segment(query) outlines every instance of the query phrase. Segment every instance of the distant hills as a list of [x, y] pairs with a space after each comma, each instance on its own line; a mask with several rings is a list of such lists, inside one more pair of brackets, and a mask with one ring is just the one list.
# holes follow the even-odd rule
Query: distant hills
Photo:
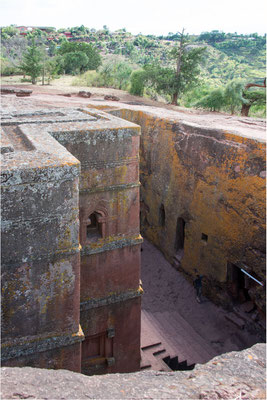
[[[143, 34], [133, 35], [125, 29], [120, 29], [112, 33], [105, 25], [102, 30], [90, 29], [82, 25], [79, 27], [56, 29], [52, 27], [40, 27], [14, 26], [1, 28], [1, 34], [4, 47], [8, 39], [16, 37], [27, 38], [27, 35], [34, 33], [38, 35], [44, 41], [48, 48], [59, 47], [62, 41], [66, 41], [86, 42], [95, 45], [104, 59], [112, 56], [121, 55], [130, 63], [141, 66], [148, 63], [157, 61], [164, 66], [169, 64], [168, 54], [171, 48], [176, 45], [179, 38], [178, 33], [170, 33], [166, 36], [142, 35]], [[214, 86], [218, 85], [225, 84], [230, 80], [240, 78], [249, 81], [256, 81], [265, 77], [266, 63], [266, 36], [261, 36], [256, 33], [245, 35], [234, 33], [225, 33], [217, 30], [210, 32], [204, 32], [199, 35], [188, 35], [189, 46], [205, 46], [207, 51], [207, 55], [202, 66], [202, 76], [205, 82], [210, 83]]]

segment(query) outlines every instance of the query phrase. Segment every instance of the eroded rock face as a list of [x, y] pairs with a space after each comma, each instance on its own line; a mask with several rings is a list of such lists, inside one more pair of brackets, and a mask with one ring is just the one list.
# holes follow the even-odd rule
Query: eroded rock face
[[117, 374], [88, 377], [84, 375], [64, 370], [58, 370], [34, 369], [29, 367], [21, 368], [2, 368], [1, 376], [2, 378], [1, 399], [24, 399], [28, 398], [41, 399], [98, 399], [172, 399], [203, 399], [207, 400], [228, 399], [265, 399], [265, 358], [266, 344], [258, 344], [241, 352], [232, 352], [215, 358], [205, 365], [197, 365], [193, 371], [168, 373], [151, 371], [125, 374]]
[[[242, 303], [250, 298], [258, 308], [265, 313], [265, 288], [262, 284], [265, 280], [265, 147], [264, 128], [259, 121], [254, 123], [241, 119], [232, 120], [232, 125], [227, 125], [227, 119], [217, 121], [209, 116], [199, 117], [179, 114], [158, 109], [149, 110], [139, 107], [129, 107], [110, 112], [140, 125], [142, 129], [140, 159], [141, 200], [141, 224], [144, 235], [162, 251], [167, 259], [179, 269], [183, 270], [188, 278], [192, 281], [198, 273], [204, 275], [203, 284], [205, 293], [216, 302], [229, 307], [235, 302]], [[258, 283], [243, 272], [242, 269], [261, 282]]]

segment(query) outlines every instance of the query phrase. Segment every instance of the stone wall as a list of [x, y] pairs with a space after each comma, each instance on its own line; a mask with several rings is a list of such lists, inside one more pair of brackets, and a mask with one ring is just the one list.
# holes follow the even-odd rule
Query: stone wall
[[[21, 124], [17, 123], [20, 117], [15, 114], [11, 116], [3, 115], [2, 127], [4, 143], [2, 149], [2, 233], [1, 237], [2, 287], [2, 365], [28, 365], [60, 367], [71, 366], [74, 371], [80, 371], [81, 343], [83, 336], [79, 331], [79, 301], [80, 261], [78, 235], [79, 223], [78, 214], [80, 162], [46, 133], [47, 124], [42, 125], [42, 129], [37, 129], [33, 119], [26, 114]], [[48, 359], [45, 363], [34, 354], [40, 351], [49, 353]], [[55, 118], [54, 112], [49, 111], [43, 118]], [[45, 358], [44, 354], [40, 357]]]
[[261, 282], [265, 282], [265, 145], [264, 130], [253, 126], [249, 130], [245, 125], [248, 121], [243, 121], [244, 128], [236, 132], [233, 127], [226, 130], [208, 125], [208, 120], [198, 124], [199, 116], [194, 116], [194, 122], [190, 122], [190, 116], [184, 116], [184, 121], [178, 113], [127, 107], [109, 112], [136, 123], [142, 127], [140, 159], [141, 199], [141, 224], [143, 234], [158, 247], [162, 250], [167, 259], [177, 268], [182, 269], [189, 279], [193, 280], [197, 273], [204, 275], [204, 292], [222, 305], [230, 305], [241, 295], [249, 296], [264, 313], [265, 307], [265, 289], [240, 271], [244, 270]]

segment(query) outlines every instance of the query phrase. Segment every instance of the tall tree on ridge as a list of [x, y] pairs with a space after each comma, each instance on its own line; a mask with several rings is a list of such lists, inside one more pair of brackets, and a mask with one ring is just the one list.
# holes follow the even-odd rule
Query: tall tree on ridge
[[32, 39], [32, 44], [31, 44], [23, 55], [23, 59], [21, 64], [19, 68], [22, 70], [25, 75], [29, 75], [31, 78], [32, 84], [36, 84], [37, 78], [40, 74], [42, 69], [41, 59], [42, 61], [42, 55], [41, 51], [37, 46], [33, 37]]

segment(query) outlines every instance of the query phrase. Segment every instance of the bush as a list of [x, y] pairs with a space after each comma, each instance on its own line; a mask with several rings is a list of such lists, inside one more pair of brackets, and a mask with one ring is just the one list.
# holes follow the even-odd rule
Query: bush
[[31, 78], [22, 78], [19, 80], [23, 83], [31, 83], [32, 79], [31, 81]]
[[252, 105], [250, 111], [250, 115], [251, 117], [265, 119], [266, 117], [266, 105]]
[[19, 69], [14, 65], [8, 59], [4, 57], [0, 57], [0, 64], [1, 76], [8, 76], [15, 75], [19, 75], [20, 73]]
[[89, 71], [81, 75], [72, 82], [73, 86], [85, 86], [106, 87], [110, 87], [120, 89], [126, 89], [129, 84], [130, 80], [130, 76], [132, 72], [132, 68], [128, 64], [123, 61], [112, 60], [108, 62], [103, 65], [99, 72], [93, 71]]
[[146, 74], [144, 70], [138, 70], [133, 72], [132, 73], [130, 79], [131, 84], [129, 92], [134, 95], [141, 96], [143, 96], [144, 92], [145, 84], [145, 78]]
[[194, 104], [194, 107], [199, 108], [209, 109], [212, 111], [219, 111], [224, 107], [225, 103], [225, 101], [224, 92], [222, 88], [218, 88], [210, 91], [210, 93], [199, 100]]
[[66, 54], [71, 53], [84, 53], [87, 57], [87, 64], [81, 68], [83, 73], [87, 70], [95, 70], [100, 66], [102, 61], [99, 52], [95, 47], [90, 44], [82, 42], [76, 43], [77, 42], [72, 42], [64, 41], [61, 45], [60, 49], [58, 50], [58, 54], [63, 55], [65, 56]]
[[101, 83], [101, 86], [117, 88], [118, 89], [126, 89], [130, 82], [130, 78], [132, 71], [132, 69], [129, 64], [124, 61], [112, 60], [105, 63], [99, 72], [99, 78], [98, 83]]
[[97, 86], [92, 83], [97, 80], [99, 75], [100, 74], [95, 71], [86, 71], [86, 72], [74, 78], [73, 82], [72, 80], [72, 85], [75, 86]]

